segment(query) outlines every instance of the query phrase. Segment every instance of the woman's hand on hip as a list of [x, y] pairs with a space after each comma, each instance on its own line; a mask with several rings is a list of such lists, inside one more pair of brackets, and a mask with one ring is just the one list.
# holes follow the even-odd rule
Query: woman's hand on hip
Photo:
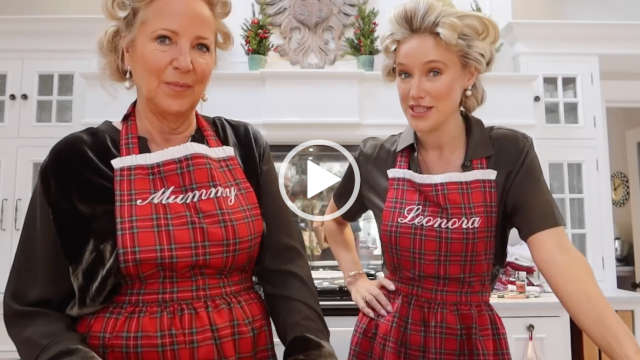
[[380, 289], [383, 287], [391, 291], [395, 290], [394, 284], [389, 280], [382, 277], [376, 280], [370, 280], [363, 274], [357, 275], [359, 276], [348, 279], [347, 283], [347, 287], [351, 294], [352, 298], [360, 310], [368, 316], [374, 318], [375, 318], [375, 314], [374, 310], [382, 316], [386, 316], [388, 312], [392, 312], [393, 308], [388, 300]]

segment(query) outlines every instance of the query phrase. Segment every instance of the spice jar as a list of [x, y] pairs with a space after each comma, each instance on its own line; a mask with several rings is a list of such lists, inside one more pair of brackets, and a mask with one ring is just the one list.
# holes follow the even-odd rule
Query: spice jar
[[516, 273], [516, 291], [520, 294], [525, 294], [526, 292], [526, 285], [527, 283], [526, 272], [521, 271]]

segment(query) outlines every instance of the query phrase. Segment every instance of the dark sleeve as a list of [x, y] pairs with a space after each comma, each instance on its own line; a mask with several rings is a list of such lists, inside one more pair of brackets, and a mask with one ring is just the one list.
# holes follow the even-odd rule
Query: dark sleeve
[[4, 296], [4, 321], [9, 334], [16, 347], [21, 358], [25, 360], [36, 359], [100, 359], [83, 342], [82, 337], [74, 331], [74, 323], [72, 318], [65, 314], [65, 310], [74, 296], [74, 292], [69, 273], [69, 268], [63, 255], [57, 233], [52, 220], [50, 207], [46, 199], [42, 183], [46, 167], [46, 161], [30, 202]]
[[[340, 183], [333, 194], [333, 201], [338, 209], [342, 208], [348, 201], [352, 195], [355, 183], [355, 176], [352, 165], [350, 163]], [[355, 221], [360, 218], [360, 216], [368, 210], [365, 204], [364, 197], [364, 192], [362, 187], [363, 183], [362, 181], [355, 201], [349, 209], [340, 216], [345, 220], [351, 222]], [[367, 155], [365, 150], [367, 141], [369, 139], [365, 139], [358, 150], [355, 156], [356, 163], [360, 172], [361, 179], [363, 175], [362, 173], [363, 169], [367, 169], [366, 162]]]
[[286, 207], [279, 192], [276, 173], [268, 146], [264, 140], [259, 139], [257, 148], [259, 152], [260, 166], [258, 189], [259, 201], [265, 225], [265, 232], [263, 236], [255, 270], [258, 280], [263, 289], [267, 307], [279, 337], [285, 346], [285, 358], [326, 359], [335, 359], [335, 355], [329, 343], [329, 332], [320, 309], [317, 296], [306, 257], [301, 233], [295, 224], [293, 213]]
[[531, 138], [527, 137], [518, 165], [516, 165], [512, 179], [506, 189], [506, 196], [505, 200], [506, 214], [511, 223], [517, 228], [521, 239], [526, 241], [533, 235], [541, 231], [551, 228], [564, 225], [562, 216], [545, 181]]

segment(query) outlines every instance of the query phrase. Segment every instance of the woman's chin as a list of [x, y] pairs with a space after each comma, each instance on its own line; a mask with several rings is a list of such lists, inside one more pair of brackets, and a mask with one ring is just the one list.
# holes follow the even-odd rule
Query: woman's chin
[[182, 114], [194, 111], [198, 105], [199, 99], [185, 98], [167, 97], [154, 98], [153, 102], [156, 103], [159, 111], [168, 114]]

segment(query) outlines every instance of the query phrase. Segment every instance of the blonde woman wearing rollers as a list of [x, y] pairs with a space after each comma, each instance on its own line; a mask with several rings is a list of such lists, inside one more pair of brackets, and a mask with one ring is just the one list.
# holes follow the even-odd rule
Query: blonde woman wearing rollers
[[[515, 226], [526, 241], [537, 265], [575, 322], [613, 359], [639, 359], [640, 350], [632, 335], [605, 300], [584, 257], [571, 245], [562, 226], [562, 219], [543, 177], [531, 139], [523, 133], [499, 127], [487, 127], [471, 114], [484, 101], [485, 93], [478, 76], [490, 68], [499, 34], [497, 26], [485, 16], [442, 6], [436, 1], [412, 0], [402, 5], [393, 15], [390, 34], [383, 39], [383, 48], [387, 61], [383, 71], [386, 78], [395, 83], [408, 126], [404, 132], [382, 139], [374, 138], [364, 139], [357, 157], [362, 183], [355, 204], [340, 217], [326, 224], [327, 238], [344, 274], [353, 299], [361, 310], [352, 338], [350, 359], [509, 359], [510, 354], [503, 324], [488, 300], [497, 270], [505, 263], [508, 232]], [[385, 278], [371, 282], [363, 273], [348, 224], [367, 210], [372, 210], [379, 226], [387, 274]], [[347, 203], [354, 180], [352, 172], [348, 172], [332, 198], [328, 214]]]

